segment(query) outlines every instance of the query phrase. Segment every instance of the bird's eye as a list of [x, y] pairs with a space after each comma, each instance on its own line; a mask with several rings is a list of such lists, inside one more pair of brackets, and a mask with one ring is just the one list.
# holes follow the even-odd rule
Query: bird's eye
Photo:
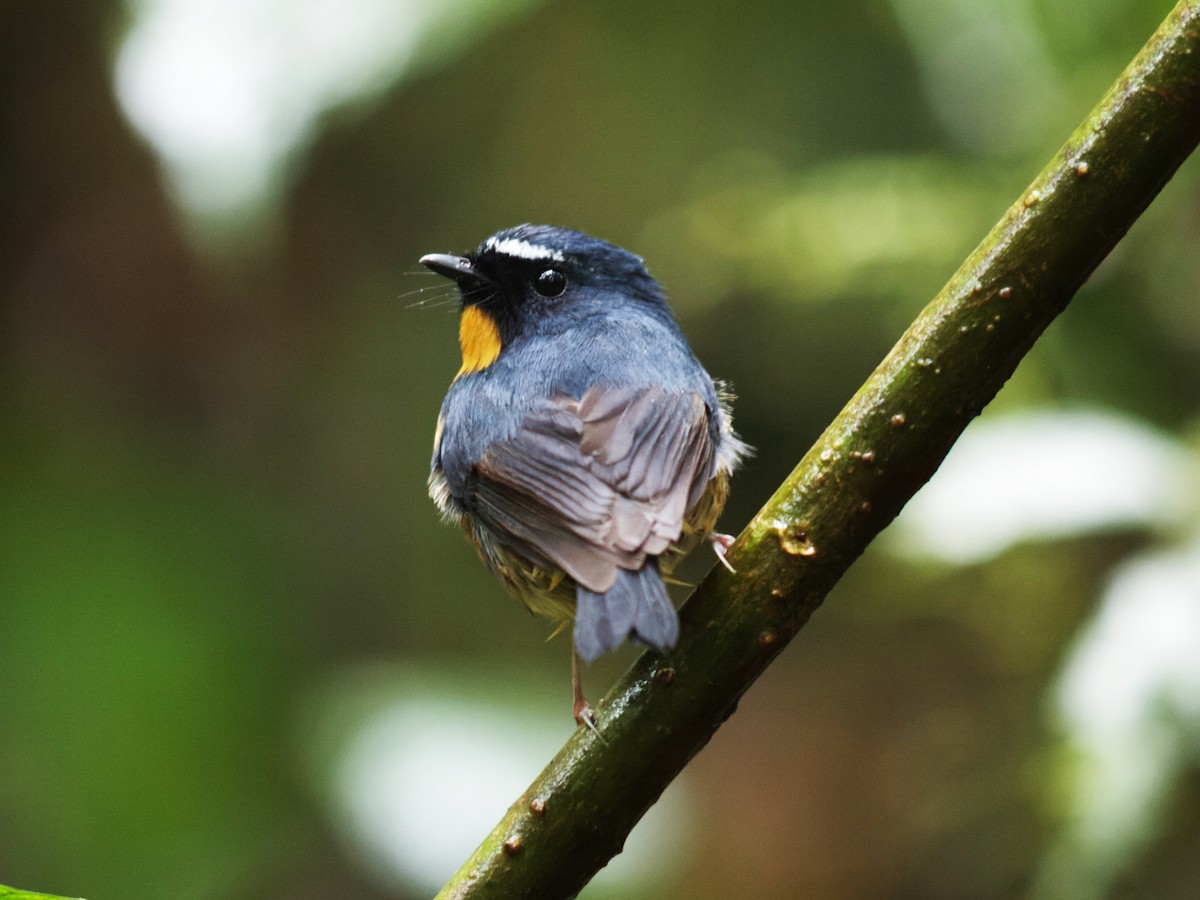
[[557, 269], [549, 268], [540, 272], [533, 280], [534, 289], [542, 296], [548, 298], [558, 297], [567, 289], [567, 276]]

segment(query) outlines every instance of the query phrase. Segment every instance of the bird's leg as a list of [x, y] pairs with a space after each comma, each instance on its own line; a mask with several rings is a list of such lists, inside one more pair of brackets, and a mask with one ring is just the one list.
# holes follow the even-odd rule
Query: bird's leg
[[577, 650], [572, 641], [572, 662], [571, 666], [573, 697], [573, 713], [575, 721], [580, 725], [585, 726], [599, 737], [601, 737], [595, 722], [594, 714], [583, 693], [581, 678], [581, 661]]
[[707, 535], [707, 539], [711, 544], [714, 552], [721, 564], [731, 573], [736, 574], [736, 571], [727, 558], [726, 553], [734, 542], [735, 538], [731, 535], [713, 532]]

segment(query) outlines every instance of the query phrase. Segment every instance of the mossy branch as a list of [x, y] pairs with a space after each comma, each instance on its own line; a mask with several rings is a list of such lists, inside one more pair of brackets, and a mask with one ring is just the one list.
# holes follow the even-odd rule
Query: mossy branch
[[959, 435], [1009, 378], [1020, 360], [1200, 141], [1200, 0], [1183, 0], [1175, 9], [1099, 104], [924, 311], [741, 535], [730, 554], [736, 576], [716, 566], [684, 606], [682, 639], [669, 656], [643, 655], [597, 707], [601, 741], [584, 729], [577, 731], [440, 893], [445, 898], [552, 898], [573, 896], [620, 850], [631, 828], [733, 711], [740, 697], [807, 620], [845, 571], [935, 470]]
[[66, 898], [38, 893], [34, 893], [21, 890], [0, 885], [0, 900], [70, 900]]

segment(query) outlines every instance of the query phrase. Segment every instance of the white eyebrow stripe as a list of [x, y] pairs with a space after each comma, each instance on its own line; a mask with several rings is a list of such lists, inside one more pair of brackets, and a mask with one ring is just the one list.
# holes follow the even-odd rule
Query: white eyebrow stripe
[[529, 260], [543, 260], [564, 261], [564, 254], [560, 251], [530, 243], [524, 240], [515, 238], [506, 238], [498, 241], [490, 237], [485, 243], [485, 249], [502, 255]]

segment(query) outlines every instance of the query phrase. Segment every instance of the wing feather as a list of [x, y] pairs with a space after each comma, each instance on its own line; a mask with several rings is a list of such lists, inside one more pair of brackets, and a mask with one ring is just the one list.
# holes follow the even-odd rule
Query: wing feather
[[485, 526], [532, 561], [561, 568], [587, 589], [601, 594], [611, 588], [620, 569], [637, 570], [679, 538], [690, 500], [712, 475], [714, 465], [707, 409], [700, 395], [671, 393], [659, 388], [597, 387], [588, 390], [580, 400], [562, 396], [549, 400], [528, 416], [514, 437], [489, 447], [474, 467], [474, 508]]

